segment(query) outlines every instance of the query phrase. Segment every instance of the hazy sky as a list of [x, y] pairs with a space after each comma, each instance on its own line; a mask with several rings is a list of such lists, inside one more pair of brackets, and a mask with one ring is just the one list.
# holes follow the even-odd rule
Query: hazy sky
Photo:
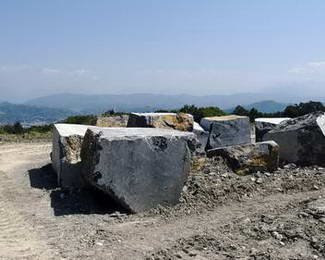
[[142, 92], [172, 94], [188, 93], [198, 95], [269, 91], [283, 93], [319, 94], [325, 96], [325, 0], [272, 0], [268, 1], [254, 0], [105, 0], [0, 0], [0, 100], [21, 101], [34, 97], [61, 92], [84, 93], [137, 93]]

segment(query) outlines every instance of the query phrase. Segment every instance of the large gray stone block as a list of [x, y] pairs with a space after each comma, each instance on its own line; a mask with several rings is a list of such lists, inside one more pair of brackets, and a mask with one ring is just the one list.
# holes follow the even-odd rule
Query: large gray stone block
[[140, 212], [161, 205], [173, 205], [178, 202], [184, 184], [187, 178], [190, 168], [190, 158], [191, 154], [190, 149], [194, 149], [196, 139], [194, 133], [182, 132], [173, 130], [152, 128], [120, 128], [96, 129], [91, 128], [87, 130], [83, 143], [81, 155], [83, 163], [83, 176], [91, 185], [96, 187], [108, 194], [123, 206], [133, 212]]
[[291, 118], [256, 118], [255, 121], [256, 136], [256, 140], [259, 142], [263, 140], [263, 136], [268, 132], [276, 128], [276, 126], [285, 121], [285, 120], [289, 120]]
[[316, 112], [304, 116], [284, 121], [275, 128], [264, 135], [263, 140], [274, 140], [280, 147], [280, 159], [287, 162], [305, 166], [310, 165], [316, 165], [325, 166], [325, 114], [322, 112]]
[[82, 142], [87, 129], [89, 126], [85, 125], [65, 124], [55, 124], [53, 131], [53, 143], [51, 156], [52, 164], [53, 168], [57, 174], [58, 185], [64, 187], [81, 187], [82, 185], [80, 162], [81, 161], [80, 154]]
[[198, 123], [194, 122], [193, 128], [193, 132], [196, 136], [199, 143], [198, 148], [197, 146], [197, 151], [200, 152], [204, 152], [206, 148], [208, 141], [209, 136], [209, 132], [204, 130]]
[[266, 142], [262, 142], [250, 144], [233, 146], [214, 149], [207, 151], [207, 156], [209, 157], [220, 156], [226, 159], [228, 166], [236, 173], [240, 175], [245, 175], [259, 171], [264, 172], [272, 172], [278, 169], [279, 161], [279, 146], [273, 141], [268, 141]]
[[244, 116], [229, 115], [229, 116], [212, 117], [204, 118], [202, 119], [200, 124], [205, 130], [210, 132], [208, 140], [207, 148], [210, 149], [228, 146], [244, 144], [248, 144], [252, 142], [251, 131], [251, 125], [250, 121], [248, 117]]
[[192, 115], [183, 113], [132, 113], [129, 118], [128, 127], [143, 127], [158, 128], [173, 129], [183, 131], [193, 131], [193, 126], [194, 120]]

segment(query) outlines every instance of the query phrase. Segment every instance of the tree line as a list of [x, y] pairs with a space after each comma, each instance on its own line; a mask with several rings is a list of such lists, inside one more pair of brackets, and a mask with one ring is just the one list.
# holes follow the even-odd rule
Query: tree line
[[[280, 112], [270, 113], [265, 113], [261, 112], [254, 108], [247, 110], [242, 106], [238, 105], [231, 114], [234, 114], [244, 116], [248, 116], [252, 122], [257, 118], [264, 117], [268, 118], [277, 117], [288, 117], [293, 118], [305, 115], [313, 112], [320, 111], [325, 112], [325, 107], [321, 102], [309, 101], [310, 102], [296, 104], [287, 106], [284, 110]], [[155, 112], [163, 112], [186, 113], [193, 115], [194, 121], [199, 122], [204, 117], [223, 116], [228, 114], [216, 106], [202, 107], [198, 107], [194, 105], [184, 105], [183, 107], [177, 110], [159, 110]], [[14, 125], [7, 124], [7, 125], [0, 126], [0, 134], [24, 134], [33, 132], [42, 133], [46, 133], [52, 131], [53, 124], [38, 126], [33, 126], [29, 128], [25, 128], [17, 121]], [[94, 125], [96, 121], [97, 117], [96, 115], [79, 115], [77, 116], [71, 116], [60, 122], [64, 123], [77, 124]], [[126, 114], [127, 113], [120, 113], [110, 110], [102, 114], [102, 116], [113, 116], [117, 115]]]
[[281, 117], [286, 117], [293, 118], [305, 115], [314, 112], [318, 111], [322, 111], [325, 112], [325, 108], [323, 104], [321, 102], [309, 101], [310, 102], [296, 104], [287, 106], [283, 111], [272, 113], [267, 113], [259, 112], [257, 109], [253, 108], [249, 110], [246, 109], [242, 106], [238, 106], [234, 109], [233, 114], [244, 116], [248, 116], [251, 120], [252, 121], [257, 118], [264, 117], [268, 118]]

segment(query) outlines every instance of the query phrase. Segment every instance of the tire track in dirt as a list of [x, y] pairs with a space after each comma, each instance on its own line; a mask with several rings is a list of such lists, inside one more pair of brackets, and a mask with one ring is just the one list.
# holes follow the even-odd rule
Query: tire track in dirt
[[15, 191], [15, 184], [8, 178], [4, 172], [0, 172], [1, 179], [0, 194], [0, 259], [40, 259], [45, 257], [44, 252], [46, 251], [46, 247], [43, 242], [39, 240], [32, 227], [26, 221], [24, 217], [12, 204], [9, 196], [9, 200], [6, 194]]
[[47, 149], [49, 145], [39, 144], [33, 146], [26, 144], [11, 144], [0, 146], [0, 178], [1, 182], [0, 189], [0, 259], [52, 259], [51, 251], [44, 240], [43, 240], [36, 231], [38, 229], [30, 223], [30, 216], [24, 212], [24, 208], [36, 207], [31, 202], [33, 197], [27, 184], [28, 180], [24, 174], [22, 174], [23, 165], [32, 162], [34, 163], [42, 159], [36, 155], [43, 153]]
[[[4, 229], [15, 229], [16, 234], [21, 234], [21, 226], [33, 234], [33, 238], [26, 238], [31, 241], [34, 240], [36, 246], [31, 247], [31, 257], [27, 253], [22, 259], [76, 259], [81, 255], [87, 255], [78, 252], [74, 246], [66, 246], [70, 243], [77, 244], [79, 237], [74, 235], [75, 223], [65, 216], [56, 216], [53, 208], [51, 195], [54, 190], [33, 186], [31, 174], [32, 169], [36, 170], [33, 175], [37, 178], [36, 175], [48, 174], [39, 168], [51, 163], [49, 156], [51, 149], [51, 144], [47, 143], [29, 143], [27, 144], [9, 144], [0, 146], [0, 172], [0, 181], [6, 183], [0, 190], [0, 199], [2, 194], [5, 194], [4, 214], [8, 214], [12, 212], [16, 213], [20, 218], [17, 217], [16, 225], [8, 221], [8, 217], [4, 216], [5, 221], [3, 227], [0, 227], [0, 232]], [[10, 238], [5, 235], [3, 240], [10, 241], [14, 244], [17, 243], [17, 236]], [[20, 253], [12, 251], [13, 255], [20, 257]], [[22, 248], [18, 246], [15, 250]], [[3, 244], [5, 246], [11, 246]]]
[[87, 211], [69, 210], [75, 207], [74, 200], [69, 200], [70, 194], [55, 188], [43, 188], [33, 186], [26, 173], [32, 169], [36, 169], [35, 174], [46, 175], [46, 169], [39, 169], [49, 163], [50, 144], [20, 144], [0, 146], [0, 259], [123, 259], [142, 259], [158, 250], [172, 247], [180, 239], [185, 239], [208, 233], [215, 233], [222, 236], [221, 228], [228, 224], [235, 224], [249, 217], [259, 214], [274, 212], [281, 210], [285, 211], [288, 204], [302, 200], [310, 196], [318, 196], [325, 193], [324, 189], [307, 192], [296, 192], [292, 194], [269, 194], [240, 202], [234, 202], [197, 214], [185, 214], [174, 217], [169, 215], [135, 215], [118, 218], [91, 210]]

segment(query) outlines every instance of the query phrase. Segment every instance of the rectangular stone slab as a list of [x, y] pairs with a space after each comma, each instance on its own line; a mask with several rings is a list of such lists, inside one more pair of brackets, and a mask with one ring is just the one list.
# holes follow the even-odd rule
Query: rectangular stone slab
[[183, 113], [131, 113], [129, 117], [128, 127], [143, 127], [158, 128], [173, 129], [183, 131], [193, 131], [193, 126], [194, 120], [192, 115]]
[[121, 128], [97, 129], [91, 128], [87, 130], [83, 143], [81, 155], [83, 163], [83, 176], [89, 183], [103, 191], [109, 195], [124, 207], [132, 212], [140, 212], [161, 205], [173, 205], [177, 203], [180, 197], [183, 186], [187, 178], [190, 168], [190, 158], [191, 154], [190, 149], [195, 149], [194, 145], [196, 141], [195, 135], [191, 133], [165, 129], [149, 128]]
[[89, 126], [87, 125], [65, 124], [55, 124], [53, 131], [53, 143], [51, 157], [52, 162], [52, 166], [56, 173], [57, 173], [58, 185], [64, 187], [78, 187], [82, 186], [81, 175], [80, 163], [81, 159], [80, 156], [81, 146], [85, 133]]
[[127, 127], [128, 121], [129, 119], [129, 115], [119, 115], [115, 116], [98, 116], [95, 125], [99, 127]]
[[228, 115], [230, 116], [213, 117], [203, 118], [201, 121], [201, 126], [206, 130], [210, 132], [208, 140], [207, 148], [210, 149], [235, 145], [249, 144], [252, 143], [251, 130], [251, 125], [250, 121], [248, 117], [244, 116]]
[[280, 148], [280, 159], [285, 163], [294, 163], [301, 166], [309, 166], [314, 165], [325, 166], [325, 112], [315, 112], [303, 116], [284, 121], [263, 136], [263, 140], [273, 140], [279, 144]]

